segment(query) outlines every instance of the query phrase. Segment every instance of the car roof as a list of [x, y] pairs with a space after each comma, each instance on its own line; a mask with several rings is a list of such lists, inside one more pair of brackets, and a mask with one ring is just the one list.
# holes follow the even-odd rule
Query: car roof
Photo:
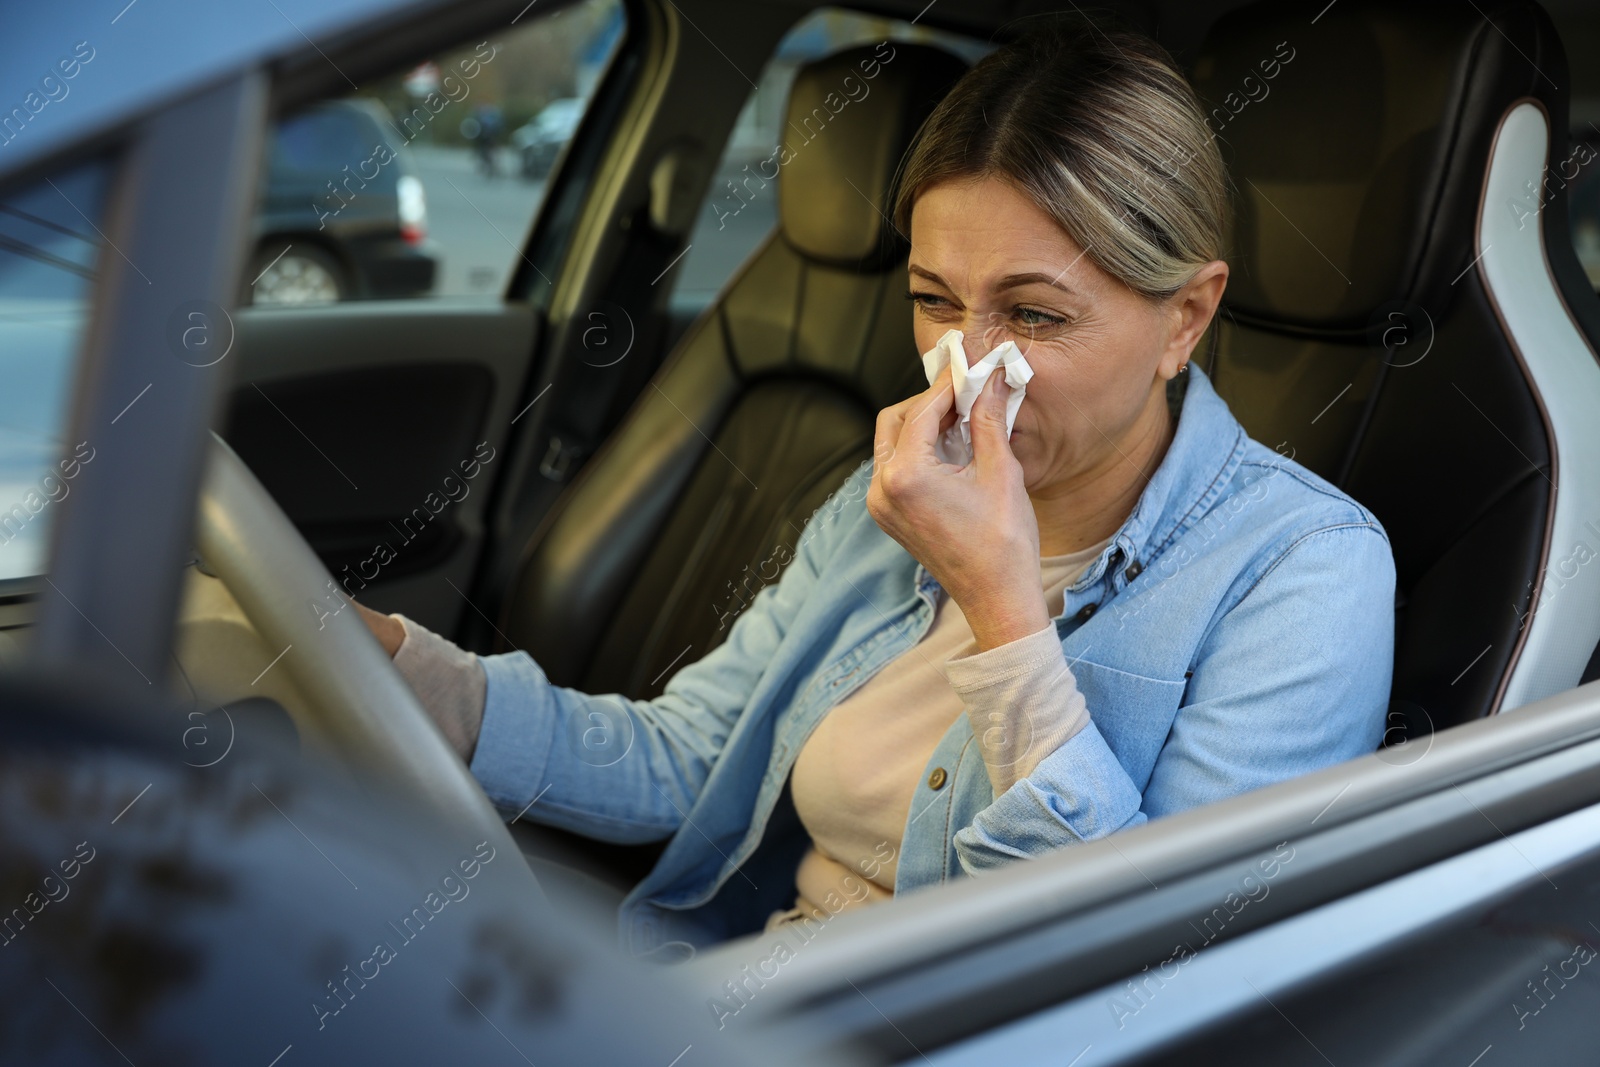
[[[67, 59], [80, 41], [94, 49], [92, 61], [68, 84], [68, 96], [45, 105], [9, 143], [0, 134], [0, 179], [61, 149], [91, 140], [166, 102], [244, 69], [314, 50], [332, 50], [332, 41], [348, 31], [372, 32], [380, 23], [416, 18], [452, 6], [449, 0], [270, 0], [266, 3], [176, 5], [158, 0], [111, 0], [91, 22], [77, 4], [18, 4], [0, 37], [0, 121], [22, 107], [59, 59]], [[1217, 16], [1249, 0], [1126, 0], [1108, 6], [1161, 29], [1164, 43], [1183, 52]], [[1001, 26], [1036, 4], [995, 4], [993, 0], [943, 0], [934, 19], [970, 31]], [[848, 6], [891, 16], [922, 18], [930, 6], [916, 0], [865, 0]], [[829, 5], [813, 0], [749, 0], [804, 11]], [[1588, 0], [1542, 0], [1549, 11], [1582, 11]], [[1044, 5], [1066, 9], [1077, 5]]]
[[[28, 4], [9, 13], [6, 33], [0, 35], [0, 121], [20, 110], [28, 117], [8, 143], [0, 136], [0, 176], [19, 170], [53, 153], [100, 136], [161, 105], [235, 73], [315, 47], [346, 31], [444, 6], [444, 0], [274, 0], [260, 4], [171, 4], [150, 0], [125, 0], [100, 7], [103, 17], [90, 21], [78, 4]], [[71, 79], [62, 80], [54, 65], [83, 45], [91, 57]], [[40, 83], [48, 76], [59, 80], [50, 93], [66, 93], [50, 101]], [[35, 113], [28, 104], [46, 101]]]

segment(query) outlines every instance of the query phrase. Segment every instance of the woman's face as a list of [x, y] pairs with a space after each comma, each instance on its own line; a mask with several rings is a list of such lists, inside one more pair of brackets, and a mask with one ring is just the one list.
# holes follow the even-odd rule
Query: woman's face
[[1100, 269], [1050, 216], [1005, 180], [988, 177], [935, 184], [917, 197], [912, 215], [909, 268], [917, 350], [927, 352], [948, 329], [962, 329], [969, 365], [1006, 340], [1016, 341], [1034, 372], [1016, 420], [1011, 446], [1023, 469], [1026, 488], [1035, 497], [1068, 490], [1101, 472], [1140, 453], [1148, 456], [1169, 430], [1164, 385], [1184, 364], [1220, 299], [1228, 268], [1218, 260], [1206, 265], [1181, 292], [1155, 304]]

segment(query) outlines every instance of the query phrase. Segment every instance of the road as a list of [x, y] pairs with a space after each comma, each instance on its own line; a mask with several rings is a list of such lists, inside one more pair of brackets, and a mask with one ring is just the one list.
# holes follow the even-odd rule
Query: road
[[497, 177], [487, 177], [478, 168], [472, 150], [413, 144], [410, 150], [424, 187], [429, 234], [438, 247], [440, 262], [434, 295], [447, 297], [494, 296], [501, 293], [519, 256], [533, 218], [545, 194], [546, 182], [521, 179], [513, 168], [513, 155], [501, 150]]

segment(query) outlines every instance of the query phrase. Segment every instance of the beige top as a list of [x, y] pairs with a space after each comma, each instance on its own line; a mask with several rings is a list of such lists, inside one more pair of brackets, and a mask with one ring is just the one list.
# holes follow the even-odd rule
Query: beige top
[[[997, 797], [1027, 775], [1048, 755], [1089, 723], [1088, 711], [1067, 666], [1053, 623], [1038, 633], [980, 653], [960, 607], [941, 594], [932, 625], [921, 639], [828, 713], [802, 746], [792, 771], [791, 788], [796, 811], [814, 843], [798, 867], [796, 907], [772, 914], [767, 927], [809, 915], [822, 919], [841, 910], [892, 898], [900, 843], [908, 823], [912, 799], [934, 750], [957, 716], [968, 713]], [[1080, 551], [1039, 560], [1048, 611], [1053, 619], [1063, 608], [1065, 591], [1110, 543], [1111, 538]]]

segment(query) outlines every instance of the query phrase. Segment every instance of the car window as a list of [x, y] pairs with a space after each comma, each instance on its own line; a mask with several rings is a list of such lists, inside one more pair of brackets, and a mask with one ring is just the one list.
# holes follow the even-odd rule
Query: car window
[[74, 366], [85, 331], [97, 261], [103, 242], [100, 229], [108, 179], [107, 165], [94, 164], [53, 176], [13, 194], [0, 195], [0, 383], [0, 539], [0, 581], [42, 573], [47, 532], [55, 506], [71, 492], [71, 481], [92, 458], [93, 448], [65, 440]]
[[357, 299], [500, 298], [560, 155], [571, 138], [625, 29], [621, 0], [583, 0], [546, 17], [532, 9], [506, 30], [478, 43], [444, 52], [408, 71], [364, 85], [350, 95], [286, 116], [276, 125], [267, 157], [254, 223], [254, 245], [240, 302], [260, 306], [301, 306]]
[[672, 315], [680, 324], [706, 308], [733, 273], [776, 226], [776, 186], [770, 186], [750, 195], [746, 185], [737, 181], [745, 168], [767, 157], [781, 140], [788, 94], [798, 67], [851, 46], [888, 40], [927, 43], [946, 48], [973, 63], [993, 49], [993, 44], [897, 20], [869, 16], [842, 9], [822, 9], [801, 20], [784, 36], [737, 119], [689, 241], [672, 296]]

